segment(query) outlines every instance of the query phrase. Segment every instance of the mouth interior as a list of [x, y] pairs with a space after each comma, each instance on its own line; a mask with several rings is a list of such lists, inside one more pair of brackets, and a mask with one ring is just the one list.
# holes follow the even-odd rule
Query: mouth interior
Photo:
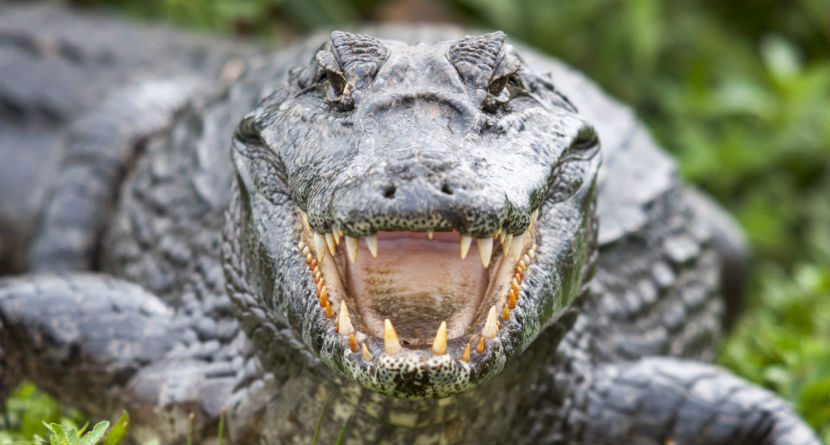
[[443, 320], [447, 323], [447, 334], [450, 339], [466, 334], [477, 313], [490, 281], [488, 270], [500, 264], [501, 254], [493, 258], [489, 267], [485, 269], [475, 252], [476, 246], [471, 246], [469, 255], [461, 260], [459, 250], [460, 234], [452, 232], [436, 233], [431, 241], [424, 232], [378, 232], [378, 258], [373, 258], [365, 244], [360, 246], [356, 262], [340, 261], [342, 275], [347, 293], [353, 298], [361, 323], [368, 333], [379, 337], [383, 336], [385, 318], [392, 322], [402, 343], [414, 346], [431, 344], [437, 328]]
[[521, 235], [512, 235], [500, 230], [490, 236], [477, 239], [454, 232], [378, 232], [370, 236], [356, 238], [345, 236], [338, 230], [323, 234], [312, 231], [303, 212], [298, 211], [304, 229], [297, 247], [314, 277], [319, 306], [338, 334], [345, 339], [352, 353], [361, 353], [365, 361], [370, 361], [379, 353], [393, 355], [404, 350], [413, 353], [428, 349], [437, 355], [448, 354], [448, 346], [459, 360], [469, 363], [471, 348], [480, 355], [487, 346], [485, 340], [496, 339], [503, 323], [513, 323], [509, 312], [515, 308], [521, 294], [520, 288], [524, 272], [535, 256], [535, 222], [539, 211], [533, 211], [529, 225]]

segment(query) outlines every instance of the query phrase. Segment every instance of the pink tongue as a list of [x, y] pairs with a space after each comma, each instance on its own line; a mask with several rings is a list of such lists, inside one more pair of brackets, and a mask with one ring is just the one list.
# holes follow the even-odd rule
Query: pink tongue
[[378, 337], [383, 337], [383, 322], [386, 317], [392, 322], [400, 339], [412, 345], [422, 345], [431, 344], [441, 321], [447, 321], [449, 338], [461, 337], [469, 325], [487, 287], [487, 271], [482, 267], [475, 246], [471, 246], [467, 259], [461, 260], [459, 253], [460, 236], [456, 233], [436, 233], [434, 240], [428, 240], [426, 233], [406, 232], [381, 232], [378, 236], [378, 259], [373, 258], [365, 245], [361, 243], [357, 262], [353, 265], [347, 261], [347, 285], [349, 294], [355, 299], [361, 318], [369, 332]]

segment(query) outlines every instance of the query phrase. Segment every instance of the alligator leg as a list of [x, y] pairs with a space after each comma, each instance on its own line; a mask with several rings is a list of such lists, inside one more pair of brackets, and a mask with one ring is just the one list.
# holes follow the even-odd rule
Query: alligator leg
[[749, 267], [748, 248], [746, 244], [746, 240], [734, 219], [714, 202], [694, 188], [688, 187], [685, 190], [685, 197], [696, 212], [710, 226], [712, 233], [712, 244], [719, 257], [721, 265], [721, 287], [726, 306], [724, 313], [724, 322], [727, 327], [731, 327], [740, 314], [743, 304], [743, 298]]
[[715, 366], [669, 358], [651, 358], [629, 363], [601, 365], [587, 382], [587, 391], [580, 394], [583, 401], [584, 427], [579, 443], [696, 444], [757, 444], [796, 445], [820, 444], [818, 438], [794, 413], [786, 403], [771, 393], [748, 383]]
[[112, 410], [120, 406], [121, 388], [139, 370], [159, 360], [177, 345], [188, 342], [192, 334], [177, 325], [173, 310], [156, 297], [137, 285], [103, 275], [91, 274], [25, 276], [0, 280], [0, 400], [4, 400], [19, 378], [26, 378], [71, 404], [92, 413], [109, 416]]
[[120, 183], [138, 153], [151, 137], [167, 128], [172, 122], [175, 112], [203, 87], [198, 79], [191, 76], [182, 76], [161, 80], [146, 80], [108, 94], [101, 103], [74, 121], [68, 130], [63, 149], [63, 157], [55, 182], [46, 200], [29, 258], [31, 270], [39, 272], [57, 272], [92, 269], [101, 236], [116, 198]]

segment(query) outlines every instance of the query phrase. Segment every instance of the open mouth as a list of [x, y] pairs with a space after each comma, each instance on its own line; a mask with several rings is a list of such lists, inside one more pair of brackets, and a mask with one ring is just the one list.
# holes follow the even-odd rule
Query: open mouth
[[421, 232], [383, 231], [361, 238], [346, 237], [338, 230], [323, 234], [312, 231], [302, 210], [298, 210], [303, 227], [297, 247], [314, 278], [319, 313], [329, 319], [336, 334], [342, 338], [345, 352], [364, 364], [382, 366], [382, 359], [409, 354], [422, 360], [431, 356], [445, 356], [459, 365], [468, 364], [488, 348], [488, 341], [498, 338], [503, 325], [511, 322], [511, 312], [521, 299], [520, 286], [526, 269], [535, 257], [535, 223], [539, 211], [534, 212], [525, 232], [516, 236], [501, 230], [486, 238], [475, 238], [455, 232]]

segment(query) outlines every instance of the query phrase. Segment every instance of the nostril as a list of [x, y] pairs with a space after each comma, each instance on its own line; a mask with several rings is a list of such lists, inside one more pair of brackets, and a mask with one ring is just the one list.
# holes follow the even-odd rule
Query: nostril
[[453, 194], [453, 190], [451, 186], [447, 183], [444, 183], [442, 186], [441, 190], [444, 194], [451, 195]]
[[394, 198], [396, 191], [396, 187], [392, 185], [384, 187], [382, 192], [384, 197], [388, 199], [390, 199]]

